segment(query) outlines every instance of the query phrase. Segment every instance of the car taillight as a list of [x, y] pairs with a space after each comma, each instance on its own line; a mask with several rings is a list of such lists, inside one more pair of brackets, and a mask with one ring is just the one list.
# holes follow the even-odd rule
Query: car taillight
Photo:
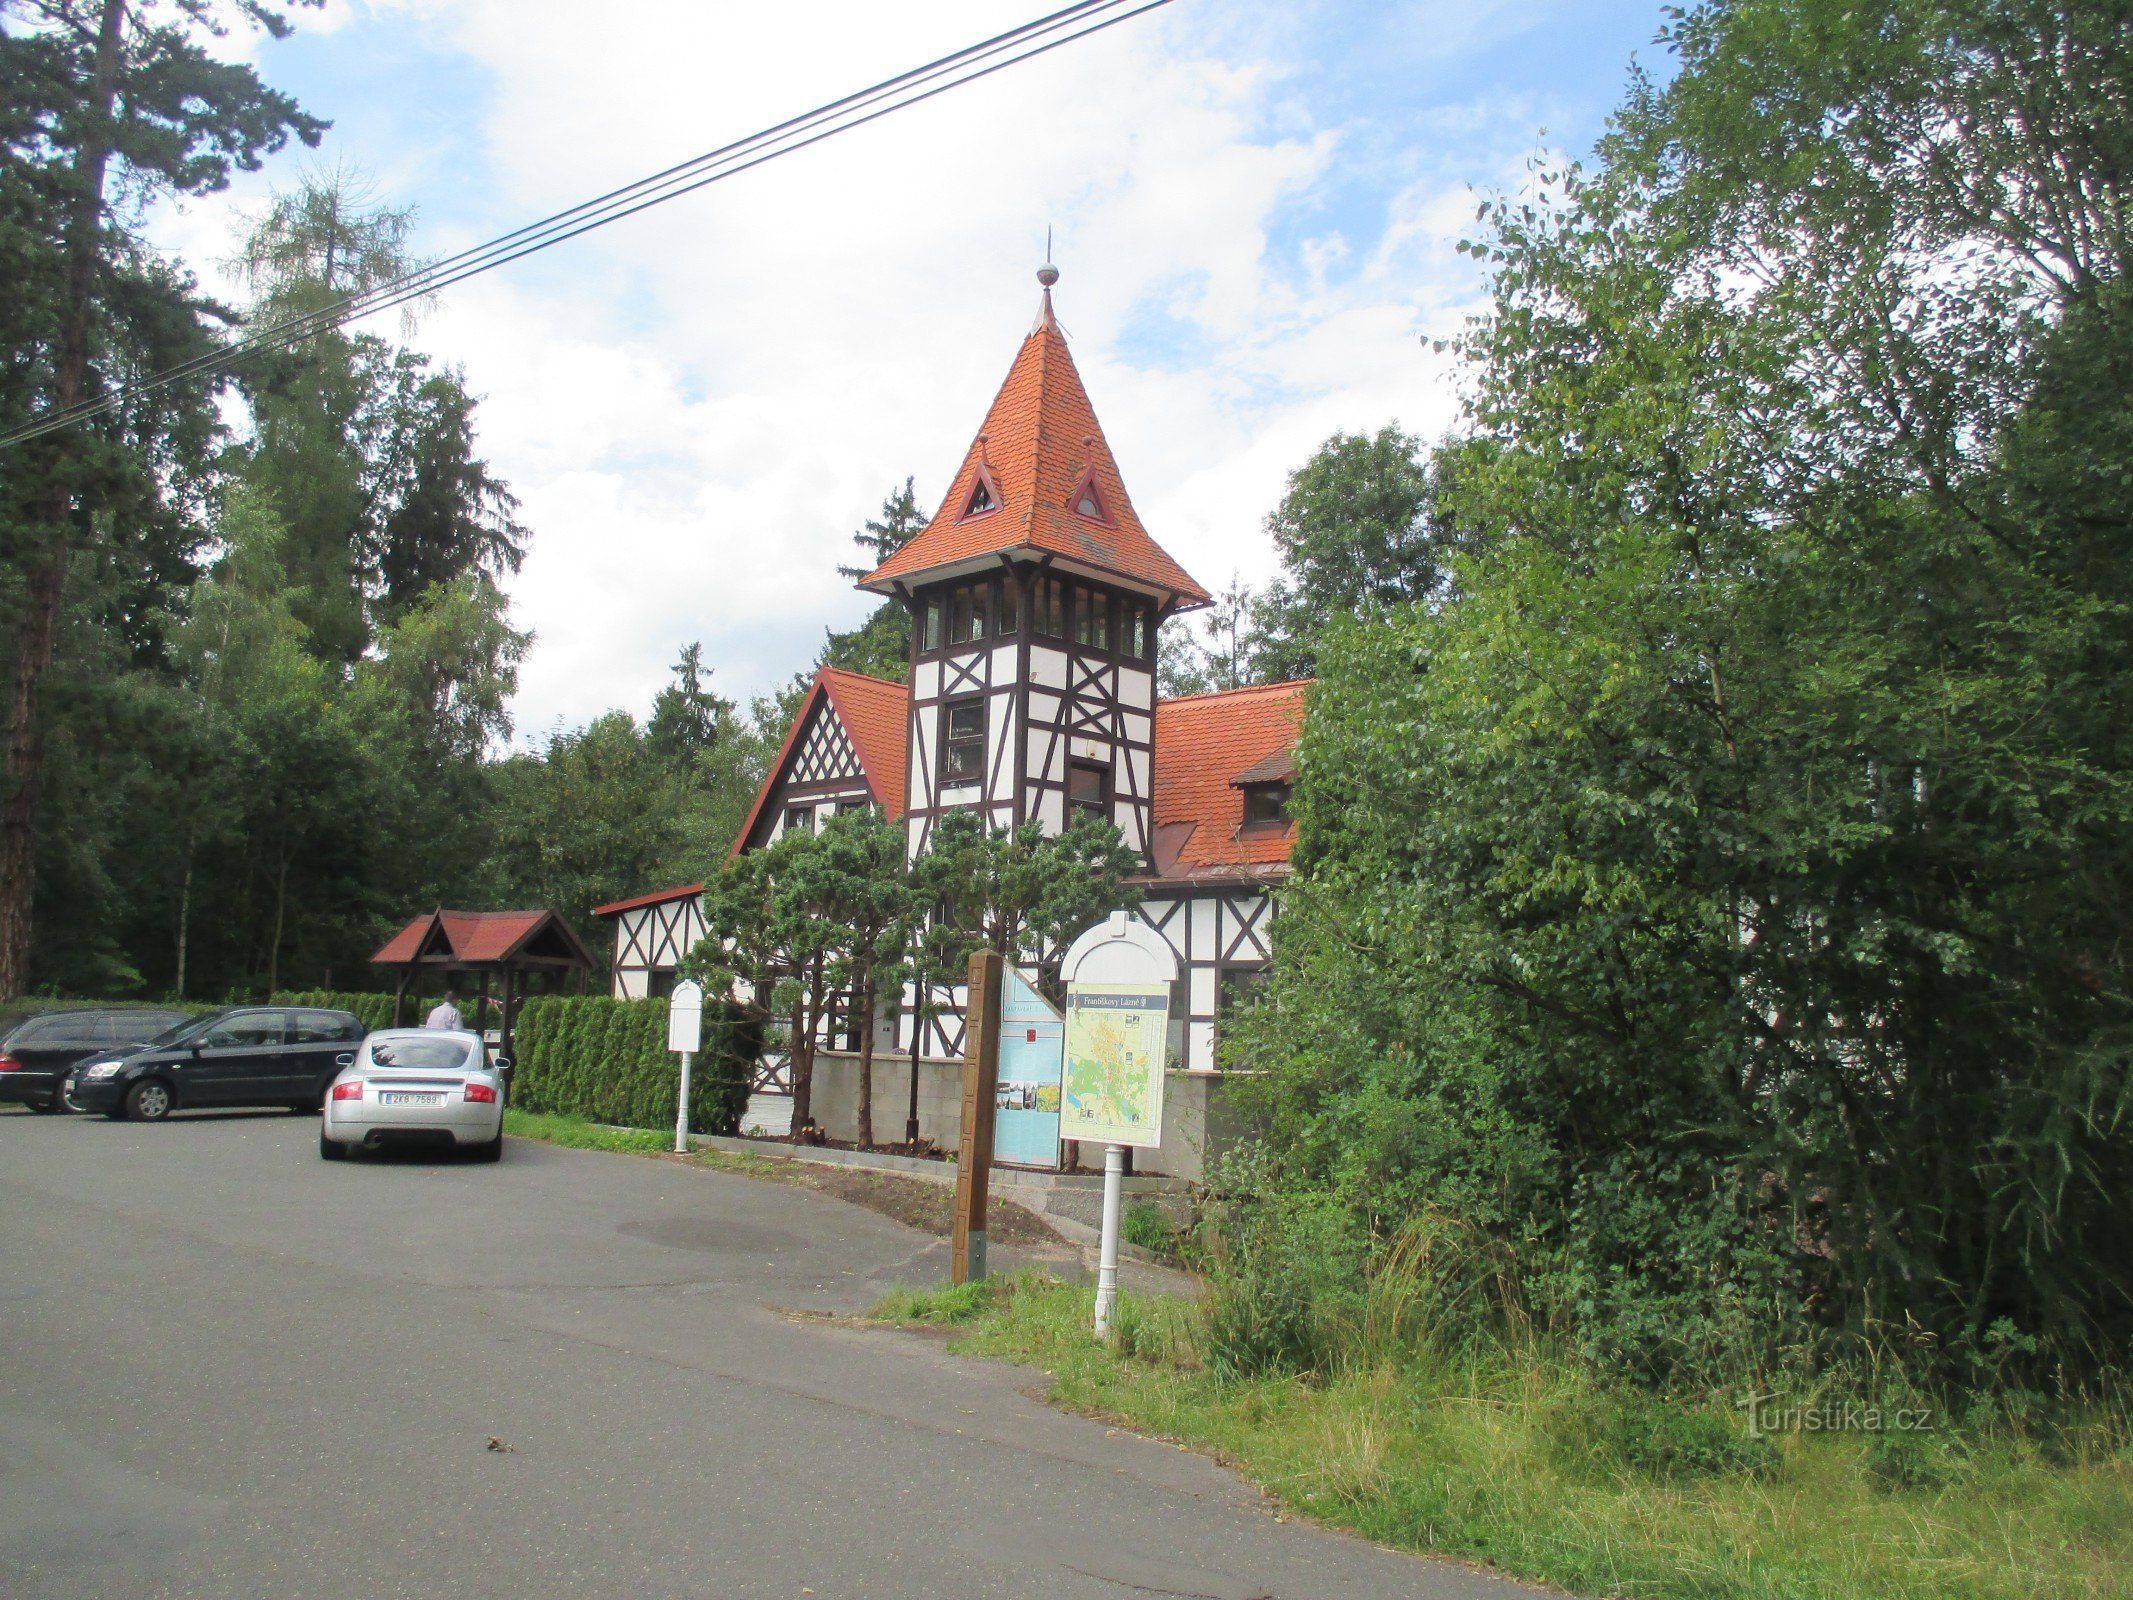
[[496, 1088], [486, 1084], [470, 1082], [465, 1087], [464, 1097], [467, 1102], [480, 1103], [494, 1103], [497, 1098]]
[[0, 1052], [0, 1072], [9, 1072], [20, 1070], [21, 1066], [19, 1059], [5, 1052]]
[[363, 1084], [359, 1079], [335, 1084], [331, 1091], [331, 1098], [336, 1101], [361, 1100], [363, 1096]]

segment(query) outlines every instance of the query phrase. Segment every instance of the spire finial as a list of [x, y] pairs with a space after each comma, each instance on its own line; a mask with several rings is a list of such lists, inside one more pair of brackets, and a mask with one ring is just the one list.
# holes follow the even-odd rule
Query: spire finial
[[1052, 251], [1052, 230], [1048, 227], [1047, 234], [1046, 259], [1037, 272], [1036, 276], [1043, 290], [1043, 298], [1035, 329], [1058, 328], [1052, 304], [1051, 289], [1059, 280], [1061, 273], [1051, 259]]

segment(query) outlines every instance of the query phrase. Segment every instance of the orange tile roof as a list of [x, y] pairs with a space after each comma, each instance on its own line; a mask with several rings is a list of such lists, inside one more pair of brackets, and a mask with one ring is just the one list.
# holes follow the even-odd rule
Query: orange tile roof
[[789, 728], [729, 853], [729, 859], [741, 853], [784, 775], [795, 744], [818, 703], [826, 698], [853, 744], [871, 794], [890, 821], [900, 820], [904, 812], [909, 688], [903, 684], [825, 666], [819, 669]]
[[1162, 880], [1234, 877], [1249, 879], [1285, 873], [1294, 842], [1294, 825], [1244, 832], [1241, 777], [1294, 747], [1310, 682], [1305, 680], [1158, 701], [1155, 722], [1155, 752], [1153, 877]]
[[824, 668], [821, 680], [857, 753], [873, 794], [889, 821], [901, 820], [905, 809], [905, 775], [908, 746], [909, 691], [907, 685], [838, 669]]
[[[1206, 604], [1210, 595], [1150, 537], [1138, 518], [1051, 307], [1049, 288], [1037, 324], [1025, 339], [978, 433], [930, 524], [860, 582], [860, 587], [884, 594], [935, 569], [1008, 552], [1049, 553], [1171, 596], [1184, 607]], [[962, 516], [983, 469], [996, 493], [1000, 508], [976, 517]], [[1070, 508], [1085, 480], [1093, 479], [1104, 515], [1099, 521]]]

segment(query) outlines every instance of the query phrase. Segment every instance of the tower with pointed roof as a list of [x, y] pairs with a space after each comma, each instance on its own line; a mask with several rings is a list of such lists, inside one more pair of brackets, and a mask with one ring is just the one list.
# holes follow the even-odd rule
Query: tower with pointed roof
[[1161, 621], [1210, 598], [1143, 527], [1080, 378], [1051, 300], [1058, 272], [1047, 263], [1039, 312], [931, 522], [859, 583], [861, 588], [901, 600], [913, 616], [905, 806], [908, 846], [915, 857], [941, 814], [970, 808], [998, 827], [1036, 820], [1055, 833], [1084, 811], [1115, 822], [1129, 848], [1147, 858], [1154, 848], [1156, 654]]

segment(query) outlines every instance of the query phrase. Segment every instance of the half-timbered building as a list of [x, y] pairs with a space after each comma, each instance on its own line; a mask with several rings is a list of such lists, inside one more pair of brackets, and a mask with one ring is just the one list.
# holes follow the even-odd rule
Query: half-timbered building
[[[931, 522], [858, 585], [910, 609], [913, 644], [907, 685], [824, 668], [816, 677], [733, 849], [760, 848], [795, 826], [814, 828], [846, 806], [871, 805], [903, 823], [910, 855], [922, 852], [939, 817], [965, 808], [1004, 828], [1034, 819], [1053, 832], [1084, 812], [1111, 820], [1140, 860], [1141, 913], [1176, 949], [1184, 972], [1174, 1065], [1196, 1074], [1215, 1071], [1222, 1014], [1264, 974], [1275, 891], [1287, 873], [1293, 834], [1286, 807], [1306, 684], [1286, 683], [1166, 700], [1157, 694], [1158, 633], [1166, 621], [1210, 598], [1143, 527], [1054, 314], [1048, 267], [1040, 310]], [[617, 993], [655, 993], [687, 946], [627, 941], [637, 918], [663, 905], [696, 903], [693, 885], [601, 909], [617, 922]], [[961, 1020], [952, 1007], [917, 1045], [927, 1059], [961, 1055]], [[908, 1052], [913, 1018], [908, 1002], [881, 1038]]]

